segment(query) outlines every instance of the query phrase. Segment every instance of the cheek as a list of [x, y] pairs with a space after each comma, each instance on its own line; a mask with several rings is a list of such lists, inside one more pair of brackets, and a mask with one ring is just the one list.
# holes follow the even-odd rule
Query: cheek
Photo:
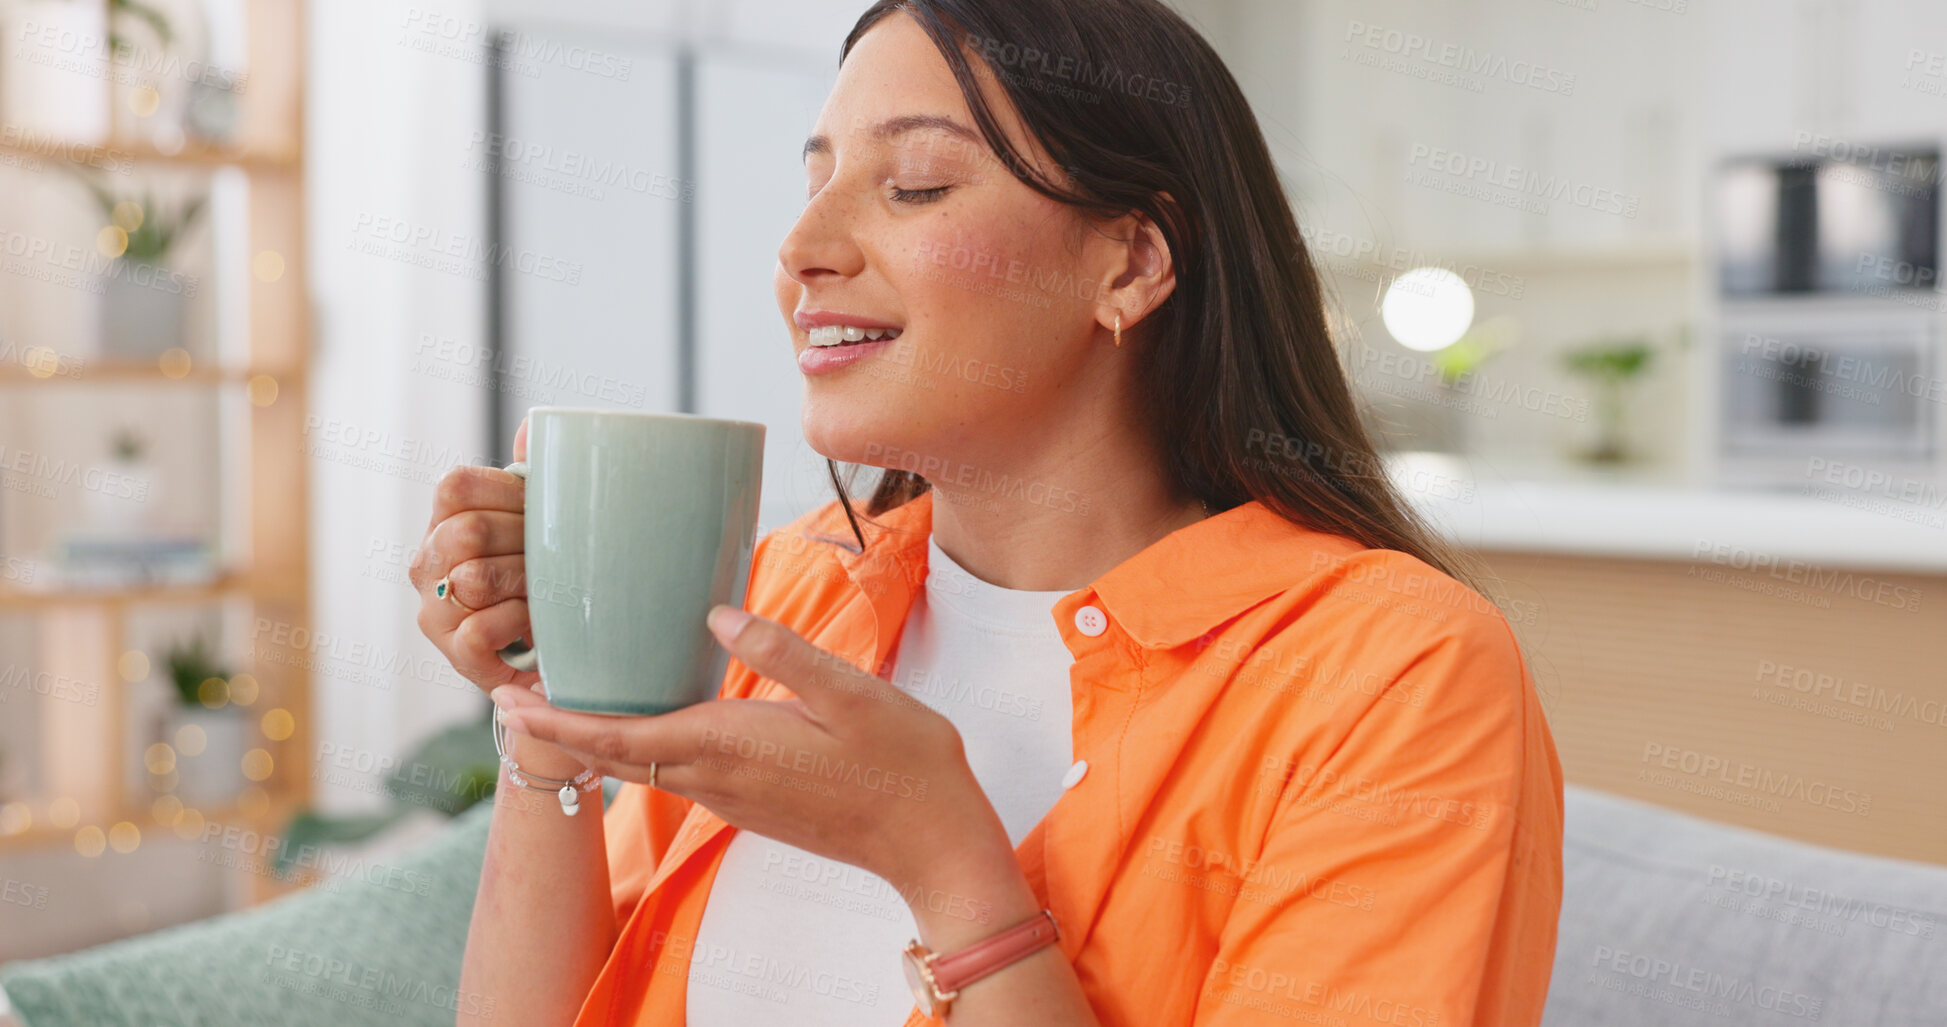
[[908, 297], [910, 309], [955, 319], [950, 322], [982, 335], [979, 326], [1047, 327], [1071, 312], [1054, 284], [1073, 277], [1075, 269], [1064, 264], [1060, 250], [1026, 229], [1013, 230], [942, 218], [914, 233], [901, 253], [893, 255], [902, 293]]

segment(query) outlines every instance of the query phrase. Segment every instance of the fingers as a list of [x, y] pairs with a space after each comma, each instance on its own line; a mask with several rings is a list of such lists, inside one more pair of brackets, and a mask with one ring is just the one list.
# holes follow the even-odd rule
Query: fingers
[[527, 457], [529, 421], [529, 417], [524, 417], [516, 433], [513, 444], [513, 462], [525, 461]]
[[525, 484], [516, 476], [499, 468], [468, 465], [460, 465], [451, 469], [437, 482], [429, 530], [463, 510], [490, 510], [520, 513], [524, 510]]
[[484, 609], [511, 598], [525, 598], [524, 554], [472, 558], [454, 566], [446, 574], [454, 596], [464, 605], [476, 609]]
[[498, 656], [498, 651], [525, 636], [529, 629], [528, 609], [525, 600], [514, 598], [468, 613], [447, 602], [429, 604], [421, 614], [421, 628], [431, 635], [438, 631], [441, 621], [448, 622], [444, 631], [451, 634], [443, 648], [454, 668], [460, 675], [489, 690], [504, 684], [531, 685], [540, 678], [536, 671], [516, 671]]
[[699, 740], [715, 720], [714, 703], [704, 703], [656, 716], [619, 716], [560, 710], [532, 692], [518, 689], [496, 690], [491, 697], [505, 710], [508, 728], [554, 744], [585, 760], [599, 775], [645, 781], [650, 763], [664, 765], [659, 770], [694, 762], [700, 751]]
[[879, 678], [837, 656], [812, 645], [790, 629], [774, 621], [723, 605], [712, 609], [707, 623], [727, 651], [758, 674], [784, 685], [804, 701], [812, 712], [845, 704], [856, 698], [886, 699], [904, 695]]
[[496, 510], [469, 509], [460, 511], [437, 523], [415, 557], [409, 576], [415, 587], [423, 591], [441, 576], [449, 576], [452, 569], [475, 558], [520, 554], [524, 551], [524, 517], [521, 513]]

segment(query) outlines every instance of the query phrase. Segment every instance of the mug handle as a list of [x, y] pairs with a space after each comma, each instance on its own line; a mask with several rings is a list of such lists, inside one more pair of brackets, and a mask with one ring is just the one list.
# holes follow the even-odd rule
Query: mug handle
[[[536, 649], [531, 646], [522, 648], [517, 644], [499, 650], [498, 655], [503, 661], [516, 670], [524, 672], [536, 669], [538, 665], [538, 654]], [[525, 482], [528, 475], [528, 462], [520, 461], [508, 465], [503, 469]]]

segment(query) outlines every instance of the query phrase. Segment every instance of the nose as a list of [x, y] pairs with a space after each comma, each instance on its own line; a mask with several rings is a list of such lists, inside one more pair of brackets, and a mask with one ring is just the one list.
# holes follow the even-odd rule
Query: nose
[[853, 218], [831, 184], [815, 194], [779, 247], [779, 264], [790, 277], [802, 285], [853, 277], [864, 271], [865, 256], [852, 235]]

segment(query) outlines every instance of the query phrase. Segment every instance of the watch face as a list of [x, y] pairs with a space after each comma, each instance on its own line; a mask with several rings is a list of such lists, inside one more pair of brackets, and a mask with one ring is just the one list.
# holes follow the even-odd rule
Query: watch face
[[929, 1015], [936, 1016], [942, 1011], [931, 986], [923, 970], [922, 957], [909, 949], [902, 952], [902, 967], [905, 978], [919, 1008], [928, 1012]]

